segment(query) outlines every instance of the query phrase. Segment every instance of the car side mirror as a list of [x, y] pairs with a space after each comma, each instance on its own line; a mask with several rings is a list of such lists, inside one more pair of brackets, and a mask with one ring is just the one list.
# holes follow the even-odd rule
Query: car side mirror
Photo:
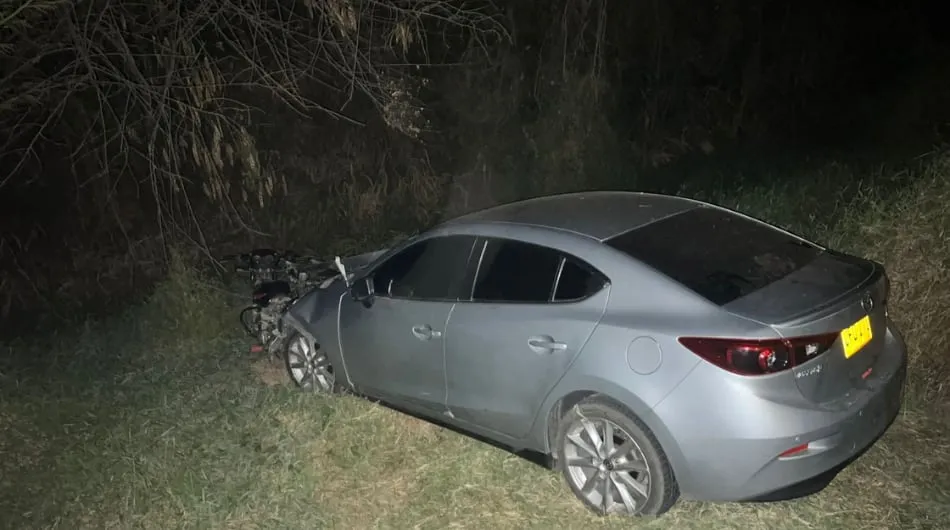
[[374, 283], [371, 277], [366, 277], [353, 282], [350, 291], [354, 301], [360, 302], [367, 308], [371, 307], [375, 298]]

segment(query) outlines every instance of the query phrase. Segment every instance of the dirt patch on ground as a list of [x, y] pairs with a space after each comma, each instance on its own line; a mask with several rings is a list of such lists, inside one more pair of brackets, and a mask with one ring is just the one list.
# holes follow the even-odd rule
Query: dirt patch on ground
[[283, 385], [289, 383], [288, 377], [283, 365], [279, 360], [272, 358], [267, 358], [256, 361], [251, 364], [251, 370], [262, 383], [269, 387]]

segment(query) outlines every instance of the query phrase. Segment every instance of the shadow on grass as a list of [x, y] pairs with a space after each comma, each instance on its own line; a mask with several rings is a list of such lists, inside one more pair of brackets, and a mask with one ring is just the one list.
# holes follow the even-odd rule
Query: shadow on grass
[[516, 448], [503, 444], [497, 441], [440, 420], [435, 418], [425, 416], [390, 403], [351, 392], [346, 393], [351, 396], [385, 408], [395, 413], [405, 415], [430, 424], [439, 428], [444, 429], [486, 445], [507, 452], [532, 464], [549, 471], [553, 470], [553, 462], [549, 456], [541, 452]]

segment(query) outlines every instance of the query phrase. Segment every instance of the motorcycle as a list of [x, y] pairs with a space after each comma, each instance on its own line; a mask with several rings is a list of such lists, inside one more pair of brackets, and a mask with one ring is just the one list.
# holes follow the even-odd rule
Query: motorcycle
[[256, 249], [249, 252], [224, 257], [221, 261], [233, 263], [234, 272], [248, 274], [252, 289], [252, 302], [240, 311], [239, 318], [246, 333], [258, 342], [251, 347], [252, 354], [264, 352], [282, 360], [285, 333], [282, 317], [289, 307], [300, 297], [319, 285], [339, 274], [338, 265], [310, 256], [303, 256], [291, 251], [283, 252], [271, 249]]

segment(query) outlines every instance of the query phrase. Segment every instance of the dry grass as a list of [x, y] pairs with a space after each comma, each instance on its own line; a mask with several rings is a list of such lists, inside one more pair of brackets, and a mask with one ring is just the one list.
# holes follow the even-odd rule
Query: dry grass
[[[5, 414], [20, 413], [20, 424], [12, 432], [29, 434], [29, 439], [15, 439], [12, 454], [24, 457], [0, 487], [0, 502], [9, 528], [46, 528], [58, 522], [61, 527], [122, 528], [212, 527], [217, 528], [606, 528], [938, 528], [950, 518], [950, 445], [945, 439], [949, 422], [917, 412], [905, 412], [883, 440], [820, 495], [797, 501], [765, 505], [683, 503], [657, 521], [630, 521], [592, 516], [576, 502], [559, 476], [523, 459], [461, 435], [353, 397], [327, 399], [298, 393], [287, 385], [266, 386], [244, 367], [198, 363], [202, 369], [190, 374], [170, 372], [161, 388], [140, 389], [142, 375], [91, 400], [93, 389], [67, 388], [76, 395], [42, 397], [38, 387], [2, 404]], [[40, 420], [41, 405], [49, 406], [59, 397], [55, 419]], [[226, 346], [217, 354], [241, 355]], [[41, 447], [32, 446], [36, 439], [47, 440]]]
[[856, 466], [843, 473], [828, 491], [806, 500], [767, 505], [683, 503], [662, 519], [637, 523], [615, 518], [603, 519], [585, 512], [566, 488], [559, 476], [523, 459], [471, 439], [356, 399], [346, 398], [328, 405], [346, 421], [314, 441], [317, 472], [334, 474], [333, 491], [322, 504], [334, 528], [630, 528], [634, 527], [687, 528], [881, 528], [924, 527], [950, 516], [950, 511], [938, 505], [948, 499], [950, 483], [922, 483], [919, 475], [926, 470], [950, 476], [950, 444], [940, 439], [950, 424], [938, 424], [923, 416], [905, 413], [888, 436]]
[[946, 160], [938, 157], [922, 170], [916, 184], [885, 200], [867, 193], [811, 216], [800, 205], [819, 190], [750, 190], [719, 202], [756, 205], [758, 213], [794, 227], [820, 227], [820, 238], [887, 260], [894, 282], [893, 312], [903, 326], [912, 349], [911, 392], [903, 413], [885, 437], [823, 492], [807, 499], [773, 504], [681, 503], [662, 519], [637, 521], [591, 516], [576, 502], [559, 476], [524, 459], [459, 434], [354, 397], [327, 398], [300, 393], [285, 382], [275, 384], [276, 370], [247, 357], [247, 344], [230, 331], [237, 327], [218, 292], [180, 266], [149, 303], [117, 318], [30, 343], [0, 344], [0, 448], [6, 456], [0, 464], [0, 526], [8, 528], [422, 528], [523, 529], [527, 528], [828, 529], [946, 528], [950, 523], [950, 412], [946, 387], [948, 350], [941, 330], [950, 286], [940, 272], [948, 253], [943, 227], [950, 226], [941, 205], [950, 195], [950, 187], [939, 176], [949, 174]]

